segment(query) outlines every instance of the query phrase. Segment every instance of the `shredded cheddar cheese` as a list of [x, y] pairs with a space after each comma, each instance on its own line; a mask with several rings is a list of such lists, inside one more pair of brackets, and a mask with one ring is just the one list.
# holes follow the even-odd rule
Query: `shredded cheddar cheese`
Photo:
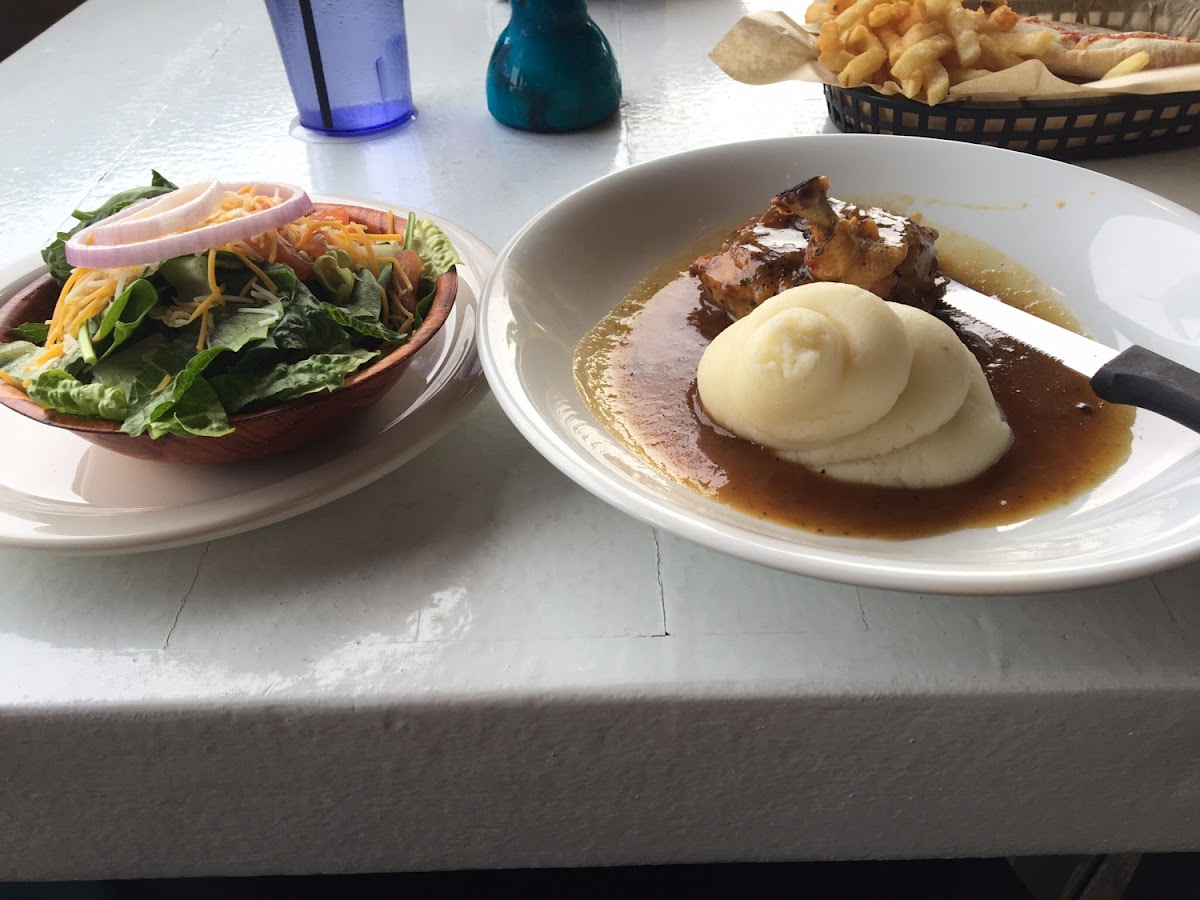
[[292, 241], [293, 245], [299, 249], [303, 249], [307, 243], [308, 239], [312, 232], [317, 226], [316, 220], [306, 220], [299, 236]]
[[72, 271], [61, 291], [52, 316], [44, 348], [34, 361], [38, 365], [43, 365], [65, 355], [65, 340], [79, 334], [79, 329], [92, 319], [103, 314], [128, 283], [144, 273], [146, 267], [136, 266], [118, 269], [102, 270], [79, 267]]
[[413, 285], [407, 274], [402, 267], [396, 266], [394, 269], [395, 274], [403, 281], [405, 290], [407, 292], [413, 290]]
[[216, 281], [215, 272], [215, 266], [217, 250], [214, 248], [209, 250], [207, 257], [207, 274], [208, 284], [212, 295], [218, 295], [220, 292]]

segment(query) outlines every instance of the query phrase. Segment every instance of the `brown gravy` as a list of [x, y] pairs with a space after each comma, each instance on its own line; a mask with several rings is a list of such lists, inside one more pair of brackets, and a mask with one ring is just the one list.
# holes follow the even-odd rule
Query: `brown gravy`
[[[978, 357], [1014, 433], [1014, 445], [998, 464], [968, 483], [947, 488], [913, 490], [855, 485], [834, 481], [776, 458], [771, 451], [731, 435], [709, 420], [697, 401], [695, 371], [705, 347], [730, 321], [725, 313], [701, 301], [697, 279], [685, 273], [689, 262], [721, 237], [698, 244], [646, 278], [578, 344], [575, 359], [576, 384], [595, 416], [628, 445], [673, 479], [742, 512], [817, 533], [891, 539], [913, 539], [963, 528], [996, 526], [1020, 521], [1064, 503], [1104, 480], [1130, 455], [1134, 409], [1100, 402], [1084, 377], [963, 315], [949, 310], [943, 316]], [[1032, 276], [988, 248], [964, 238], [944, 234], [939, 243], [942, 266], [949, 276], [1070, 327], [1074, 321]]]

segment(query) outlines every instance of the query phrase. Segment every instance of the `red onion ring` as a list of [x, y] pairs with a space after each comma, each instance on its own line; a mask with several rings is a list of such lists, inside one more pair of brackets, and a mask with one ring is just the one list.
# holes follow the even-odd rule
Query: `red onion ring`
[[254, 183], [227, 183], [219, 185], [221, 192], [236, 191], [253, 184], [261, 194], [277, 193], [284, 198], [282, 202], [271, 208], [250, 213], [245, 216], [188, 231], [176, 232], [146, 240], [107, 245], [86, 242], [99, 224], [80, 230], [65, 243], [66, 261], [74, 267], [113, 268], [156, 263], [170, 258], [197, 253], [213, 247], [248, 238], [280, 227], [310, 212], [314, 205], [302, 188], [291, 185], [258, 182]]
[[92, 245], [114, 246], [149, 241], [198, 224], [219, 207], [224, 194], [220, 181], [213, 180], [183, 187], [160, 196], [141, 201], [96, 224], [90, 231]]

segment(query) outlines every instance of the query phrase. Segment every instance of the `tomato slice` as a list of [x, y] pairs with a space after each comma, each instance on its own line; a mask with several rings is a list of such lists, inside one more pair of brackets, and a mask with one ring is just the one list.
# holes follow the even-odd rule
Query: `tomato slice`
[[311, 256], [294, 247], [280, 236], [277, 244], [276, 261], [290, 266], [295, 272], [297, 277], [302, 281], [308, 280], [313, 274], [313, 264]]
[[337, 221], [344, 225], [349, 224], [351, 220], [347, 208], [340, 206], [325, 210], [320, 213], [310, 215], [311, 219], [333, 220]]

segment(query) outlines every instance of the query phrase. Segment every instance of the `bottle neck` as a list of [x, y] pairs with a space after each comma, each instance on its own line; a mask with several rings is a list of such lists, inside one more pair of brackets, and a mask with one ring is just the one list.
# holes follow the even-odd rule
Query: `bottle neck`
[[510, 0], [513, 20], [533, 25], [544, 24], [566, 24], [587, 20], [588, 16], [586, 0]]

